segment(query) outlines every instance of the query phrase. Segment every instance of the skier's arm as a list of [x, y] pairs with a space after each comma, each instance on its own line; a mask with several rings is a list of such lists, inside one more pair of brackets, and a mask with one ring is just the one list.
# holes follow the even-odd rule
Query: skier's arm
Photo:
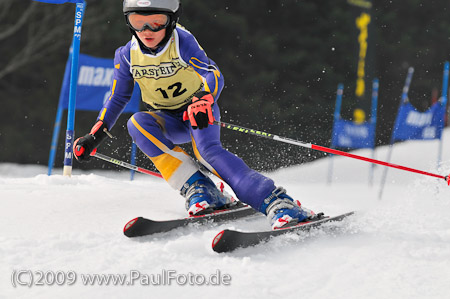
[[194, 69], [197, 74], [201, 77], [204, 85], [204, 91], [210, 92], [216, 101], [219, 97], [224, 85], [224, 78], [215, 62], [209, 58], [191, 33], [183, 28], [177, 27], [177, 31], [179, 35], [180, 53], [181, 58]]
[[110, 136], [109, 131], [114, 125], [125, 107], [130, 100], [133, 91], [134, 81], [129, 71], [130, 67], [129, 60], [129, 43], [127, 46], [119, 48], [116, 52], [114, 63], [114, 75], [110, 90], [110, 95], [108, 99], [104, 104], [100, 112], [96, 124], [92, 127], [91, 132], [79, 138], [74, 143], [73, 152], [76, 159], [81, 162], [89, 160], [91, 155], [95, 152], [98, 146], [109, 136]]
[[114, 60], [114, 74], [110, 89], [110, 95], [108, 99], [104, 104], [96, 121], [102, 121], [109, 130], [113, 127], [123, 110], [130, 100], [133, 92], [134, 84], [134, 80], [130, 72], [130, 64], [129, 43], [125, 47], [121, 47], [116, 52]]

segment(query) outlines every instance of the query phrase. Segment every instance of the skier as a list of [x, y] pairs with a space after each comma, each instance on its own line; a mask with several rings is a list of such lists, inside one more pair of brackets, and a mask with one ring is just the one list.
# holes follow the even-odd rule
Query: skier
[[111, 136], [110, 131], [124, 108], [131, 98], [134, 82], [138, 83], [142, 93], [142, 99], [149, 111], [135, 113], [129, 120], [127, 125], [129, 133], [136, 144], [150, 159], [171, 187], [179, 191], [186, 200], [186, 207], [190, 215], [200, 215], [212, 209], [218, 209], [229, 203], [229, 198], [219, 191], [210, 178], [200, 170], [200, 165], [176, 144], [192, 142], [193, 150], [198, 161], [210, 171], [229, 185], [239, 199], [267, 216], [273, 229], [290, 226], [306, 220], [315, 213], [302, 207], [300, 202], [292, 199], [283, 188], [275, 186], [272, 180], [251, 169], [239, 158], [221, 147], [219, 126], [213, 124], [213, 120], [220, 120], [220, 110], [217, 102], [224, 85], [224, 78], [214, 61], [209, 59], [193, 35], [178, 23], [181, 10], [180, 0], [124, 0], [123, 5], [123, 12], [128, 26], [132, 34], [131, 41], [116, 50], [114, 61], [115, 67], [110, 97], [105, 103], [91, 131], [74, 142], [73, 152], [78, 162], [88, 161], [102, 141]]

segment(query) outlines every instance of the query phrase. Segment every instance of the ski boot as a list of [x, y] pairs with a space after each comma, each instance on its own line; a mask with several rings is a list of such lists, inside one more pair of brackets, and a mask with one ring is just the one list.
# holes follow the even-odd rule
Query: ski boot
[[180, 194], [186, 198], [186, 208], [190, 216], [197, 215], [202, 215], [211, 212], [212, 210], [224, 207], [231, 203], [231, 197], [226, 195], [217, 189], [212, 180], [201, 172], [199, 170], [191, 176], [181, 189]]
[[264, 213], [270, 221], [273, 230], [277, 229], [282, 228], [293, 226], [301, 222], [307, 221], [312, 218], [315, 214], [314, 212], [301, 206], [301, 203], [298, 201], [294, 201], [291, 197], [286, 194], [286, 190], [282, 187], [278, 187], [266, 198], [260, 208], [260, 212]]

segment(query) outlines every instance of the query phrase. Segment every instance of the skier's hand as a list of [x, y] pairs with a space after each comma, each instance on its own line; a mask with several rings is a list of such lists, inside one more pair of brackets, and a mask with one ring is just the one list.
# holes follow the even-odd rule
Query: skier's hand
[[202, 91], [195, 94], [193, 98], [192, 104], [189, 105], [186, 112], [184, 113], [183, 120], [189, 120], [193, 129], [201, 129], [206, 128], [209, 124], [213, 124], [214, 118], [212, 112], [212, 106], [214, 103], [214, 99], [211, 93], [204, 91]]
[[73, 148], [73, 152], [76, 159], [80, 162], [89, 161], [91, 156], [96, 152], [97, 148], [100, 144], [106, 137], [110, 135], [106, 127], [102, 121], [98, 121], [92, 128], [90, 133], [83, 136], [77, 139], [74, 143]]

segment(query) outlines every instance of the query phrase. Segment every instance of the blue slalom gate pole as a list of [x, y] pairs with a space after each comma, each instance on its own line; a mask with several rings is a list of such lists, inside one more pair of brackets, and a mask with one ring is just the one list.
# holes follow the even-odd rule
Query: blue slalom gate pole
[[[340, 84], [338, 84], [336, 99], [336, 102], [334, 116], [334, 125], [340, 118], [340, 114], [342, 102], [343, 92], [344, 86], [341, 82]], [[328, 176], [327, 183], [331, 185], [332, 180], [333, 168], [333, 156], [335, 156], [331, 154], [329, 158], [330, 159], [328, 172]], [[332, 144], [331, 148], [334, 148]]]
[[[448, 98], [448, 88], [449, 74], [449, 70], [450, 66], [448, 61], [444, 63], [443, 79], [442, 86], [441, 103], [444, 107], [443, 112], [444, 110], [444, 115], [442, 115], [442, 120], [440, 124], [441, 128], [445, 127], [444, 126], [446, 109]], [[441, 163], [442, 157], [443, 140], [442, 133], [441, 134], [439, 143], [438, 154], [437, 168], [439, 168]]]
[[52, 139], [48, 165], [48, 175], [50, 176], [52, 173], [53, 168], [54, 164], [57, 146], [57, 143], [59, 135], [61, 125], [61, 121], [64, 109], [59, 105], [57, 111], [56, 119], [55, 121]]
[[[409, 67], [402, 92], [400, 103], [398, 110], [399, 112], [401, 105], [403, 105], [408, 99], [408, 95], [410, 86], [414, 72], [414, 68], [413, 67]], [[393, 148], [395, 132], [397, 128], [397, 119], [396, 119], [393, 130], [392, 129], [390, 143], [388, 152], [387, 161], [389, 163], [391, 159]], [[380, 184], [380, 188], [378, 196], [379, 199], [381, 199], [383, 194], [385, 184], [387, 175], [388, 168], [385, 168], [382, 175]], [[398, 111], [397, 113], [397, 117], [398, 119]]]
[[[76, 86], [78, 79], [78, 61], [80, 45], [82, 22], [86, 4], [84, 0], [35, 0], [33, 1], [53, 4], [76, 3], [76, 7], [73, 38], [72, 43], [72, 56], [71, 73], [70, 86], [69, 101], [68, 116], [66, 136], [64, 165], [63, 174], [67, 176], [71, 176], [72, 168], [73, 151], [74, 123], [75, 119], [74, 118], [76, 102], [75, 103], [76, 90]], [[48, 173], [50, 176], [54, 162], [54, 154], [56, 150], [56, 141], [59, 133], [60, 125], [60, 121], [62, 117], [63, 110], [59, 102], [56, 120], [52, 140], [52, 145], [48, 167]]]
[[77, 3], [76, 6], [72, 50], [71, 74], [69, 94], [68, 111], [66, 135], [65, 147], [63, 176], [71, 176], [72, 172], [73, 152], [74, 132], [76, 97], [76, 92], [78, 77], [78, 64], [80, 48], [81, 34], [82, 22], [86, 4], [83, 0], [81, 3]]
[[[54, 125], [52, 140], [50, 149], [48, 167], [48, 175], [50, 176], [52, 173], [54, 165], [57, 148], [58, 142], [61, 126], [62, 119], [64, 111], [63, 102], [65, 96], [64, 91], [65, 90], [64, 85], [69, 81], [70, 77], [70, 69], [68, 63], [66, 63], [66, 67], [63, 80], [63, 85], [60, 91], [60, 95], [58, 105], [56, 117]], [[68, 61], [71, 61], [72, 49], [70, 49], [69, 57]]]
[[[375, 159], [375, 155], [376, 131], [377, 109], [378, 96], [379, 82], [379, 81], [376, 77], [373, 81], [372, 88], [372, 104], [371, 111], [370, 128], [373, 132], [373, 136], [374, 140], [373, 139], [372, 155], [372, 159]], [[371, 169], [369, 175], [369, 185], [372, 186], [373, 184], [374, 170], [375, 164], [371, 164]]]
[[[131, 152], [131, 159], [130, 161], [131, 165], [135, 166], [136, 164], [136, 157], [137, 145], [133, 142], [132, 141]], [[133, 169], [131, 169], [130, 172], [130, 180], [133, 180], [136, 171]]]

